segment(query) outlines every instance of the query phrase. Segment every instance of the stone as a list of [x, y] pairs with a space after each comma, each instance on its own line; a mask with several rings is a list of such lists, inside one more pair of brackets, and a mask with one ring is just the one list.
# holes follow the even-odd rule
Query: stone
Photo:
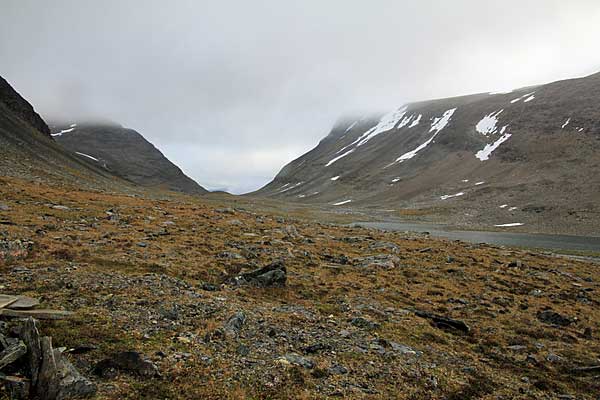
[[356, 317], [350, 320], [352, 325], [361, 328], [369, 330], [375, 329], [381, 326], [377, 323], [366, 319], [362, 317]]
[[392, 269], [400, 265], [400, 260], [396, 255], [379, 255], [366, 257], [358, 260], [356, 260], [360, 263], [359, 266], [365, 268], [369, 267], [372, 268], [377, 268]]
[[312, 369], [315, 367], [315, 363], [313, 361], [296, 354], [292, 353], [288, 353], [290, 354], [286, 354], [283, 358], [288, 363], [292, 365], [300, 366], [300, 367], [308, 369]]
[[415, 314], [420, 317], [427, 319], [431, 321], [432, 325], [439, 329], [446, 330], [455, 331], [459, 331], [467, 334], [470, 330], [469, 326], [465, 322], [458, 320], [454, 319], [443, 316], [436, 315], [428, 312], [422, 311], [416, 311]]
[[348, 369], [343, 366], [339, 365], [335, 364], [337, 365], [334, 365], [328, 369], [329, 373], [333, 375], [344, 375], [348, 373], [349, 372]]
[[15, 376], [6, 376], [0, 374], [0, 380], [3, 381], [9, 392], [11, 400], [25, 400], [30, 398], [30, 381], [26, 378]]
[[3, 203], [0, 203], [0, 211], [9, 211], [12, 209], [9, 206]]
[[592, 374], [596, 375], [600, 374], [600, 364], [596, 366], [583, 367], [575, 368], [574, 367], [573, 372], [577, 374]]
[[158, 367], [150, 361], [144, 358], [140, 353], [133, 351], [125, 351], [113, 354], [112, 356], [97, 363], [93, 369], [94, 374], [104, 377], [108, 376], [107, 372], [110, 373], [110, 370], [119, 370], [135, 374], [142, 377], [149, 378], [160, 376]]
[[23, 310], [1, 309], [0, 312], [0, 316], [9, 317], [19, 318], [23, 318], [32, 317], [38, 319], [45, 319], [54, 320], [63, 319], [73, 314], [72, 312], [59, 310]]
[[227, 322], [224, 325], [224, 329], [226, 336], [233, 337], [237, 337], [240, 333], [246, 320], [246, 316], [244, 312], [239, 311], [229, 318]]
[[573, 320], [551, 310], [545, 310], [537, 314], [537, 318], [542, 322], [550, 325], [563, 326], [567, 326], [573, 323]]
[[238, 278], [237, 282], [240, 283], [247, 282], [245, 283], [261, 287], [281, 287], [285, 286], [287, 279], [287, 273], [286, 268], [283, 263], [283, 261], [276, 261], [264, 267], [247, 273], [241, 274]]
[[202, 286], [202, 290], [207, 291], [218, 291], [219, 289], [219, 287], [213, 284], [207, 283], [203, 283]]
[[9, 295], [0, 294], [0, 308], [4, 308], [9, 306], [14, 303], [18, 300], [18, 297]]
[[26, 346], [28, 350], [26, 354], [27, 364], [27, 370], [30, 372], [32, 388], [37, 386], [38, 375], [41, 367], [42, 359], [42, 352], [39, 332], [36, 320], [30, 317], [22, 325], [20, 331], [19, 336]]
[[11, 345], [4, 349], [0, 354], [0, 370], [7, 366], [13, 363], [19, 359], [27, 353], [27, 348], [23, 341], [19, 341]]
[[283, 229], [288, 238], [297, 239], [302, 238], [302, 235], [299, 234], [297, 228], [293, 225], [286, 225]]
[[67, 359], [66, 360], [60, 351], [53, 349], [51, 337], [42, 337], [40, 340], [42, 355], [42, 359], [41, 366], [37, 382], [36, 393], [41, 400], [63, 400], [67, 399], [89, 397], [95, 394], [97, 390], [97, 386], [80, 374]]
[[39, 305], [40, 301], [37, 299], [26, 296], [18, 296], [17, 300], [13, 303], [8, 306], [7, 308], [19, 310], [31, 309]]
[[306, 354], [314, 354], [322, 352], [331, 350], [332, 348], [330, 345], [321, 343], [315, 343], [317, 344], [310, 345], [303, 348], [303, 352]]

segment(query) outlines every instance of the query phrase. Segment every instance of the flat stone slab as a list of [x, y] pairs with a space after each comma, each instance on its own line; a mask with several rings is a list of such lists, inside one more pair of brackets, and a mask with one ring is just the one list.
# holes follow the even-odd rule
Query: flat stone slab
[[0, 310], [0, 316], [7, 317], [21, 318], [25, 318], [32, 317], [38, 319], [45, 319], [52, 320], [63, 319], [72, 315], [73, 313], [68, 311], [56, 310], [47, 310], [43, 309], [35, 310], [14, 310], [5, 308]]
[[39, 305], [40, 303], [39, 299], [29, 297], [27, 296], [18, 296], [16, 301], [13, 303], [7, 306], [6, 308], [18, 310], [24, 310], [31, 309]]
[[0, 309], [3, 308], [4, 308], [12, 304], [18, 300], [18, 297], [16, 296], [1, 294], [0, 295]]

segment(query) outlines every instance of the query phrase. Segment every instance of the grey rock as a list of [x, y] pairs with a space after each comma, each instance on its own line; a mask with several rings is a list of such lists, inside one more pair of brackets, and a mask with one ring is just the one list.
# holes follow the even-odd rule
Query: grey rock
[[537, 318], [542, 322], [550, 325], [563, 326], [567, 326], [573, 323], [573, 320], [567, 317], [555, 312], [551, 310], [545, 310], [537, 314]]
[[1, 369], [13, 363], [19, 359], [27, 353], [27, 348], [23, 341], [19, 341], [11, 345], [4, 349], [0, 354], [0, 369]]
[[311, 360], [296, 354], [292, 353], [287, 353], [283, 358], [288, 362], [293, 365], [296, 365], [307, 369], [311, 369], [315, 367], [315, 363]]
[[41, 367], [42, 359], [42, 353], [40, 340], [40, 336], [36, 320], [30, 317], [22, 325], [20, 331], [19, 336], [26, 346], [28, 350], [26, 355], [27, 363], [27, 369], [31, 375], [31, 384], [33, 388], [37, 386], [38, 375]]
[[244, 312], [239, 311], [229, 318], [227, 322], [224, 325], [224, 330], [226, 335], [230, 337], [237, 337], [240, 333], [246, 320], [246, 316]]
[[93, 371], [96, 375], [104, 377], [110, 376], [112, 375], [112, 371], [119, 370], [131, 373], [148, 378], [159, 376], [159, 371], [157, 366], [137, 352], [133, 351], [127, 351], [114, 354], [110, 357], [101, 361], [95, 365]]
[[343, 366], [339, 365], [336, 364], [328, 369], [329, 373], [333, 375], [344, 375], [348, 373], [349, 372], [348, 369]]
[[219, 287], [213, 284], [207, 283], [203, 283], [202, 286], [202, 290], [207, 291], [218, 291], [219, 289]]
[[239, 275], [237, 282], [240, 283], [245, 283], [261, 287], [281, 287], [285, 286], [287, 279], [287, 271], [282, 261], [276, 261], [262, 268], [246, 273]]
[[428, 312], [422, 311], [416, 311], [415, 314], [420, 317], [430, 320], [433, 326], [442, 330], [457, 331], [468, 333], [470, 330], [469, 326], [465, 322], [458, 320], [454, 319], [443, 316], [436, 315]]
[[8, 390], [11, 400], [25, 400], [30, 398], [30, 382], [28, 379], [21, 377], [0, 375], [0, 380], [4, 382], [5, 385]]
[[39, 305], [40, 301], [37, 299], [25, 296], [19, 296], [16, 302], [13, 303], [8, 306], [8, 308], [13, 309], [30, 309], [35, 307]]
[[549, 362], [560, 362], [562, 361], [562, 357], [558, 356], [558, 355], [551, 353], [546, 356], [546, 360]]
[[362, 317], [356, 317], [350, 320], [352, 325], [360, 328], [370, 330], [378, 328], [380, 325], [377, 323], [366, 319]]
[[400, 251], [400, 247], [394, 243], [381, 241], [376, 241], [369, 246], [370, 248], [375, 250], [378, 249], [386, 249], [390, 251], [395, 254], [399, 253]]

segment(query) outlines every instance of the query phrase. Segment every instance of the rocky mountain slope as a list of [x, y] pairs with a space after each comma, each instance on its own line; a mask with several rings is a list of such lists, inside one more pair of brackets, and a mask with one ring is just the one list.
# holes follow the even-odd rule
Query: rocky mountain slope
[[38, 131], [47, 136], [50, 136], [50, 130], [42, 118], [35, 111], [32, 105], [27, 102], [20, 94], [16, 92], [6, 80], [0, 76], [0, 101], [5, 108], [4, 112], [9, 111], [19, 118], [33, 127]]
[[6, 176], [12, 176], [41, 181], [51, 180], [55, 181], [76, 182], [83, 186], [92, 187], [122, 187], [126, 182], [121, 182], [103, 168], [80, 158], [66, 151], [53, 140], [50, 135], [50, 129], [29, 103], [18, 94], [4, 79], [0, 78], [0, 174]]
[[160, 151], [137, 132], [112, 123], [51, 123], [52, 137], [62, 146], [80, 157], [91, 161], [120, 177], [143, 187], [159, 188], [191, 194], [203, 194], [208, 192], [187, 176], [175, 165], [164, 156]]
[[408, 104], [385, 115], [347, 118], [339, 122], [316, 148], [285, 166], [272, 182], [253, 194], [294, 201], [328, 205], [341, 208], [386, 209], [418, 209], [436, 219], [466, 226], [490, 229], [507, 227], [537, 231], [597, 234], [600, 214], [600, 73], [587, 77], [520, 89], [509, 93], [488, 93]]

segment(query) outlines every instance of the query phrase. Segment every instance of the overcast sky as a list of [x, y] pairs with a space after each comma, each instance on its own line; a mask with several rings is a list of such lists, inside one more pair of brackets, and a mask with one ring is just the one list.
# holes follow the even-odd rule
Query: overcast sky
[[191, 0], [0, 0], [0, 73], [46, 117], [74, 120], [102, 116], [139, 131], [193, 178], [209, 189], [225, 189], [238, 193], [256, 189], [270, 181], [283, 165], [315, 146], [342, 114], [370, 111], [387, 111], [409, 101], [505, 89], [600, 72], [600, 0], [413, 0], [335, 0], [211, 1]]

